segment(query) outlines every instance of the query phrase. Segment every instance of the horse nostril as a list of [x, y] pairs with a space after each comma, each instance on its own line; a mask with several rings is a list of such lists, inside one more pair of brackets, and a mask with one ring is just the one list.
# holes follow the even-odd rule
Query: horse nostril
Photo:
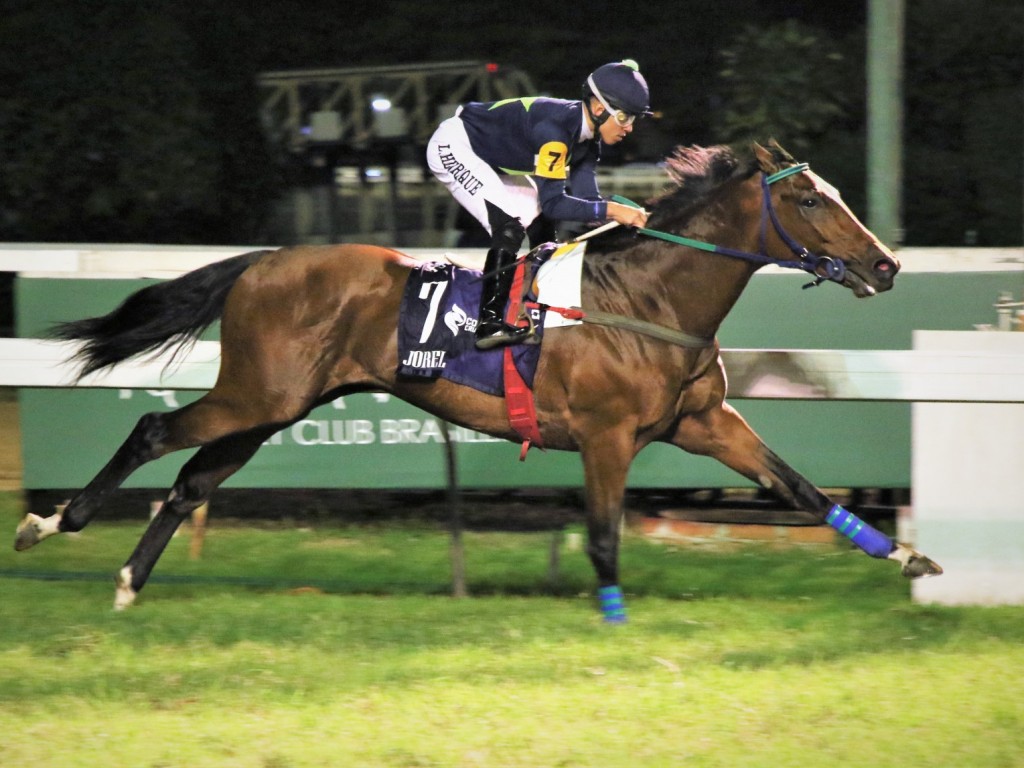
[[899, 266], [891, 259], [884, 257], [875, 262], [873, 266], [873, 271], [879, 278], [891, 280], [899, 270]]

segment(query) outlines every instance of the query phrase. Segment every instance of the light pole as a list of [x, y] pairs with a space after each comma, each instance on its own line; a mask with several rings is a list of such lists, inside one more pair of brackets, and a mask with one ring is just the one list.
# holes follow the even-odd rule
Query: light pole
[[867, 169], [868, 227], [886, 244], [893, 247], [899, 246], [903, 239], [902, 219], [903, 137], [903, 50], [905, 7], [904, 0], [868, 0], [867, 72]]

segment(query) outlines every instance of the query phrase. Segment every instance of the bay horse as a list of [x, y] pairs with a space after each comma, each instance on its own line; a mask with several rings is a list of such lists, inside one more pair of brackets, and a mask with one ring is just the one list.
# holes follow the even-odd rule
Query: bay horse
[[[588, 552], [597, 576], [599, 602], [607, 622], [625, 620], [618, 566], [619, 533], [628, 468], [638, 452], [655, 440], [716, 459], [793, 506], [814, 514], [872, 557], [894, 560], [910, 578], [942, 573], [931, 559], [890, 538], [842, 508], [770, 450], [726, 399], [726, 379], [715, 333], [758, 268], [767, 262], [799, 267], [819, 281], [836, 282], [863, 298], [891, 289], [900, 263], [852, 213], [834, 188], [772, 141], [742, 154], [725, 147], [679, 148], [665, 163], [673, 186], [655, 201], [645, 230], [611, 232], [591, 241], [580, 276], [582, 309], [639, 321], [625, 325], [587, 324], [547, 329], [533, 386], [539, 427], [545, 448], [580, 452], [584, 469]], [[115, 608], [131, 605], [180, 522], [251, 458], [266, 439], [335, 397], [362, 392], [387, 392], [454, 424], [515, 441], [503, 398], [444, 380], [411, 380], [398, 376], [397, 319], [405, 282], [416, 262], [396, 250], [367, 245], [294, 246], [238, 255], [138, 291], [108, 315], [64, 323], [54, 330], [57, 337], [80, 341], [81, 376], [141, 354], [190, 342], [217, 319], [221, 321], [221, 362], [215, 386], [199, 400], [170, 413], [146, 413], [100, 473], [59, 512], [46, 518], [29, 513], [18, 526], [14, 548], [24, 550], [53, 534], [82, 530], [116, 488], [140, 465], [181, 449], [200, 447], [183, 466], [163, 505], [116, 578]]]

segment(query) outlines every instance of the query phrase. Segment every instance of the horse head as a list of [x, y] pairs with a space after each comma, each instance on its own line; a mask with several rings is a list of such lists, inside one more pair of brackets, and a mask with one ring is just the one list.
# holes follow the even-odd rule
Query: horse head
[[821, 279], [832, 279], [847, 287], [858, 297], [863, 298], [891, 289], [900, 265], [893, 253], [851, 211], [835, 188], [803, 165], [798, 167], [793, 158], [776, 141], [770, 140], [767, 147], [754, 143], [753, 149], [757, 163], [768, 182], [765, 194], [771, 195], [768, 207], [773, 215], [778, 242], [773, 244], [775, 248], [793, 250], [794, 242], [818, 259], [815, 271]]

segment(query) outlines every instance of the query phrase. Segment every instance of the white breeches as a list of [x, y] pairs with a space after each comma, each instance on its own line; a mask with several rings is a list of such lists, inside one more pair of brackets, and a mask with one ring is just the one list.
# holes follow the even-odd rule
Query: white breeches
[[489, 201], [510, 216], [518, 218], [525, 228], [540, 214], [538, 192], [531, 178], [526, 175], [505, 175], [497, 173], [472, 150], [462, 119], [456, 116], [442, 122], [429, 141], [427, 147], [427, 159], [430, 170], [447, 188], [458, 202], [491, 234], [491, 227], [484, 201]]

